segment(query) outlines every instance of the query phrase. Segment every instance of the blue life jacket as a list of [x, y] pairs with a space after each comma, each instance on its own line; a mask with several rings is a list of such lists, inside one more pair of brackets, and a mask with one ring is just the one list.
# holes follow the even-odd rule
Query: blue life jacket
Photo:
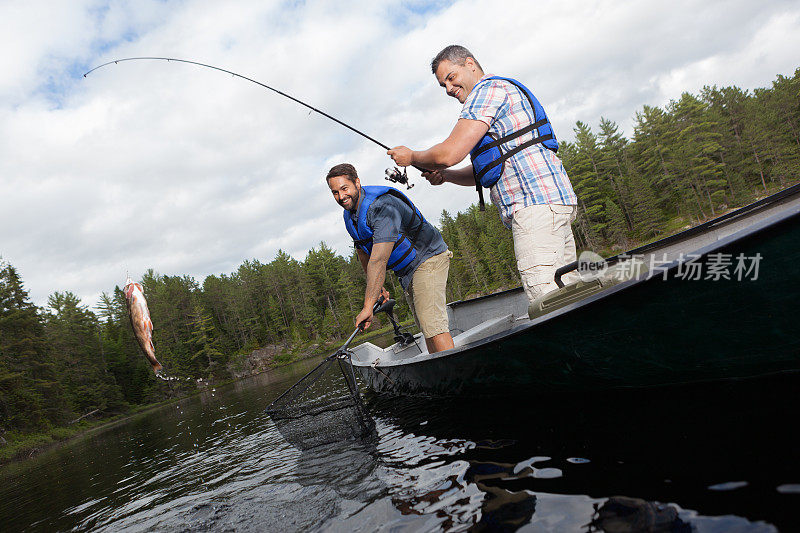
[[414, 214], [409, 227], [413, 228], [416, 221], [416, 228], [410, 230], [411, 235], [399, 233], [392, 252], [387, 263], [387, 268], [399, 273], [410, 264], [416, 258], [416, 252], [413, 246], [413, 242], [423, 225], [425, 219], [408, 197], [398, 190], [387, 186], [362, 186], [361, 190], [363, 195], [357, 212], [357, 224], [353, 223], [349, 211], [345, 209], [343, 215], [346, 229], [354, 241], [355, 246], [369, 255], [371, 255], [373, 231], [367, 224], [367, 213], [372, 203], [379, 197], [385, 194], [390, 194], [404, 201], [412, 210]]
[[[470, 152], [476, 184], [480, 193], [480, 186], [489, 188], [497, 182], [502, 174], [504, 162], [517, 153], [529, 147], [540, 143], [555, 153], [558, 149], [558, 144], [551, 125], [543, 108], [539, 102], [525, 86], [516, 80], [498, 76], [492, 76], [480, 82], [496, 79], [504, 80], [516, 86], [528, 99], [534, 112], [534, 122], [499, 139], [495, 133], [487, 133]], [[504, 150], [503, 145], [513, 139], [530, 132], [536, 128], [538, 136], [510, 150]]]

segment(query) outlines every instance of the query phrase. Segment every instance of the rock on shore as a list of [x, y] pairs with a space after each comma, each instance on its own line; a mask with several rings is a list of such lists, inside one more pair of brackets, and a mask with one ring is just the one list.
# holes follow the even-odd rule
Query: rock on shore
[[232, 376], [238, 379], [246, 377], [260, 373], [268, 369], [272, 361], [277, 354], [288, 349], [282, 345], [267, 345], [263, 347], [255, 350], [246, 356], [240, 359], [234, 364], [229, 364], [229, 370]]

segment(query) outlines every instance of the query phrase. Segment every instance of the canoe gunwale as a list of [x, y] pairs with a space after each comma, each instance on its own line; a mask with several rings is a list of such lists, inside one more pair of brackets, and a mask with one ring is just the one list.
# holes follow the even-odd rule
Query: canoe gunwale
[[[754, 214], [760, 210], [777, 204], [794, 196], [800, 196], [800, 183], [783, 190], [701, 224], [652, 242], [607, 258], [606, 262], [610, 264], [616, 263], [625, 255], [631, 256], [646, 253], [687, 239], [732, 222], [741, 217]], [[524, 289], [520, 286], [496, 293], [485, 295], [465, 300], [458, 300], [447, 304], [451, 309], [464, 304], [471, 304], [478, 301], [493, 298], [501, 294], [508, 294], [514, 292], [520, 292]]]

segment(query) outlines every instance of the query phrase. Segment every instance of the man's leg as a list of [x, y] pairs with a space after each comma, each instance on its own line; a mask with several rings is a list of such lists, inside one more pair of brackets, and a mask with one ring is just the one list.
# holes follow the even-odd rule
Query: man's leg
[[[559, 287], [554, 280], [554, 275], [557, 268], [576, 259], [574, 240], [571, 229], [571, 221], [574, 217], [574, 206], [539, 204], [520, 209], [514, 213], [512, 221], [512, 232], [518, 267], [526, 294], [531, 302], [538, 297]], [[573, 282], [577, 277], [571, 273], [562, 278], [565, 283]]]
[[406, 301], [408, 305], [417, 328], [422, 331], [420, 323], [414, 303], [413, 294], [413, 278], [412, 283], [404, 290], [404, 294]]
[[[429, 353], [440, 351], [454, 347], [451, 335], [450, 335], [449, 331], [446, 333], [441, 333], [429, 338], [425, 338], [426, 346]], [[418, 329], [422, 330], [418, 316], [414, 305], [413, 290], [413, 281], [406, 292], [405, 290], [404, 293], [406, 300]]]
[[425, 338], [426, 346], [429, 353], [433, 353], [453, 348], [454, 344], [452, 337], [449, 332], [447, 333], [442, 333], [429, 338]]
[[[567, 206], [573, 208], [567, 220], [562, 217], [564, 224], [562, 227], [562, 231], [565, 241], [563, 259], [557, 263], [558, 267], [574, 262], [578, 260], [574, 236], [572, 229], [572, 223], [575, 219], [577, 215], [577, 206]], [[577, 270], [575, 270], [562, 277], [562, 281], [566, 284], [575, 282], [581, 280]]]
[[446, 284], [451, 254], [449, 250], [430, 258], [420, 264], [414, 274], [411, 286], [411, 292], [417, 317], [426, 342], [429, 353], [445, 350], [455, 347], [449, 331], [446, 303]]

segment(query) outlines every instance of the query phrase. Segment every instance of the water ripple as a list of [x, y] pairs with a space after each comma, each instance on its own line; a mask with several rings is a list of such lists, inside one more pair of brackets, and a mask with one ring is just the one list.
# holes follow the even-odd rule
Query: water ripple
[[[0, 516], [6, 530], [259, 531], [269, 528], [291, 531], [462, 531], [467, 529], [570, 531], [628, 526], [633, 531], [637, 520], [660, 520], [666, 529], [692, 528], [699, 531], [775, 531], [773, 525], [758, 521], [770, 511], [752, 496], [768, 493], [782, 503], [800, 492], [800, 484], [784, 482], [797, 476], [791, 465], [769, 484], [760, 462], [756, 477], [748, 476], [745, 461], [732, 461], [738, 470], [707, 466], [721, 447], [704, 456], [704, 462], [680, 461], [684, 456], [694, 460], [701, 439], [686, 447], [673, 428], [655, 438], [626, 431], [627, 425], [614, 425], [620, 408], [593, 411], [602, 421], [584, 434], [577, 429], [591, 405], [584, 402], [574, 416], [552, 414], [557, 423], [547, 426], [547, 404], [505, 420], [497, 406], [463, 406], [461, 401], [372, 397], [368, 402], [377, 424], [374, 441], [336, 443], [300, 452], [285, 441], [264, 410], [269, 401], [292, 383], [303, 366], [226, 387], [137, 417], [123, 424], [72, 443], [23, 465], [0, 486]], [[643, 492], [668, 503], [688, 498], [696, 508], [708, 504], [709, 516], [677, 505], [635, 498]], [[751, 485], [744, 481], [722, 481], [709, 485], [711, 479], [759, 479]], [[606, 438], [605, 446], [592, 445], [593, 439]], [[661, 440], [671, 445], [650, 451]], [[753, 513], [755, 522], [736, 514]], [[630, 496], [613, 496], [628, 489]]]

